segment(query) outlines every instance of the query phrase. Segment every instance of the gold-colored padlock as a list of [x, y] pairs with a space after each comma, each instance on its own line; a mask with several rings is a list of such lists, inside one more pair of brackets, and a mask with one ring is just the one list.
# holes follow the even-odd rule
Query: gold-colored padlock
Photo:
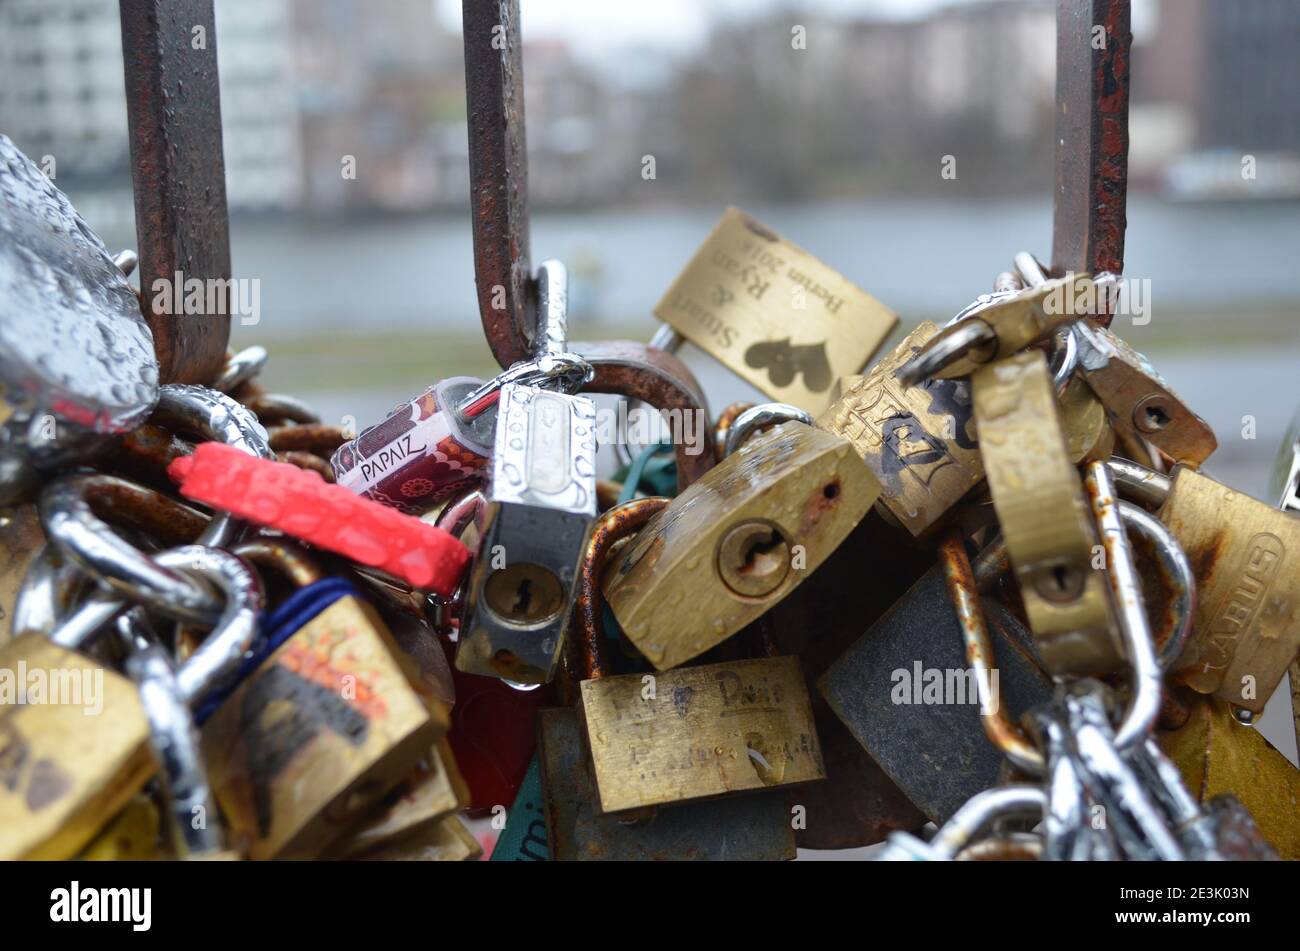
[[469, 802], [469, 790], [457, 767], [448, 742], [444, 736], [429, 752], [404, 780], [387, 795], [377, 808], [359, 822], [323, 854], [324, 858], [350, 858], [387, 845], [415, 833], [464, 808]]
[[[449, 710], [420, 684], [418, 668], [400, 652], [374, 609], [354, 594], [337, 598], [294, 632], [230, 693], [202, 728], [202, 749], [215, 795], [227, 819], [231, 844], [253, 859], [313, 857], [340, 836], [398, 783], [449, 728]], [[300, 585], [321, 579], [320, 572], [304, 554], [286, 544], [264, 540], [240, 546], [236, 551], [253, 562], [282, 570]]]
[[23, 580], [30, 566], [42, 552], [45, 539], [35, 504], [24, 504], [9, 508], [0, 508], [0, 644], [14, 633], [12, 626], [15, 607]]
[[652, 675], [631, 674], [587, 680], [581, 683], [581, 698], [601, 809], [613, 812], [814, 781], [826, 776], [804, 677], [796, 657], [771, 657], [668, 670]]
[[458, 816], [448, 816], [437, 822], [387, 846], [357, 856], [358, 860], [375, 861], [469, 861], [481, 858], [483, 850], [481, 845]]
[[149, 728], [133, 682], [87, 656], [55, 645], [44, 635], [29, 632], [0, 647], [0, 859], [67, 859], [82, 849], [111, 817], [118, 813], [154, 771]]
[[137, 794], [131, 798], [123, 809], [103, 829], [76, 858], [87, 861], [156, 860], [176, 858], [163, 841], [159, 809], [154, 801], [144, 794]]
[[1095, 560], [1100, 549], [1095, 525], [1084, 500], [1081, 480], [1069, 457], [1047, 365], [1042, 354], [1032, 350], [995, 363], [978, 371], [972, 378], [972, 392], [983, 465], [1012, 566], [1019, 582], [1025, 610], [1047, 669], [1057, 675], [1103, 674], [1117, 669], [1121, 659], [1109, 587]]
[[1079, 347], [1079, 369], [1085, 380], [1103, 404], [1114, 427], [1130, 441], [1151, 443], [1176, 462], [1199, 466], [1217, 449], [1217, 439], [1208, 424], [1188, 408], [1145, 357], [1108, 329], [1088, 320], [1080, 320], [1074, 329]]
[[844, 277], [736, 208], [729, 208], [655, 308], [654, 314], [768, 396], [815, 414], [829, 406], [834, 380], [864, 368], [898, 323], [896, 315]]
[[1159, 731], [1155, 736], [1163, 750], [1178, 766], [1190, 791], [1203, 803], [1222, 793], [1231, 793], [1245, 806], [1268, 842], [1287, 860], [1300, 859], [1300, 826], [1295, 820], [1300, 801], [1300, 772], [1254, 728], [1237, 722], [1228, 704], [1215, 697], [1189, 697], [1190, 717], [1179, 729]]
[[849, 440], [881, 485], [881, 504], [916, 537], [935, 525], [984, 476], [972, 423], [972, 408], [968, 383], [961, 380], [930, 380], [908, 388], [897, 379], [897, 371], [940, 331], [934, 323], [924, 322], [908, 335], [890, 355], [875, 365], [865, 377], [843, 381], [843, 395], [816, 420], [817, 427]]
[[880, 493], [878, 483], [846, 440], [800, 423], [786, 423], [752, 439], [703, 476], [654, 517], [615, 559], [603, 585], [604, 595], [629, 640], [661, 671], [675, 667], [725, 640], [785, 596], [830, 555], [865, 514]]
[[1178, 465], [1169, 478], [1118, 459], [1111, 464], [1120, 489], [1161, 504], [1157, 513], [1182, 547], [1196, 576], [1198, 594], [1192, 634], [1173, 671], [1176, 678], [1201, 693], [1213, 694], [1233, 704], [1259, 713], [1300, 649], [1300, 561], [1300, 517], [1272, 507], [1189, 468]]

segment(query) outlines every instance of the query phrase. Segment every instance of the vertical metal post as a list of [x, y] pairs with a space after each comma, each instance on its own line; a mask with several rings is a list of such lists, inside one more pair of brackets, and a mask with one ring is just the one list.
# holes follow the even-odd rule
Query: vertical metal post
[[1129, 0], [1057, 0], [1056, 168], [1052, 274], [1057, 277], [1068, 271], [1096, 273], [1102, 271], [1122, 273], [1126, 219], [1130, 50], [1132, 45]]
[[463, 28], [469, 132], [469, 157], [475, 272], [480, 313], [487, 342], [501, 367], [530, 358], [535, 306], [530, 270], [529, 219], [522, 63], [518, 0], [463, 0]]
[[[155, 280], [200, 279], [229, 281], [231, 268], [213, 0], [119, 0], [141, 285], [146, 318], [153, 332], [162, 382], [210, 382], [223, 367], [229, 335], [228, 295], [211, 295], [225, 304], [219, 313], [170, 314], [167, 307], [153, 308]], [[184, 285], [175, 289], [175, 297], [184, 300]]]

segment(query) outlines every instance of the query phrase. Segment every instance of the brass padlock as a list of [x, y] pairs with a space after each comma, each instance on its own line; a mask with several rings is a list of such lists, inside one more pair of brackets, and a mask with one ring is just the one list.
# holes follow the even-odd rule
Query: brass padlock
[[914, 536], [920, 536], [938, 522], [984, 476], [973, 426], [969, 384], [962, 380], [930, 380], [908, 387], [897, 378], [898, 371], [940, 331], [932, 322], [923, 322], [864, 377], [843, 381], [844, 394], [816, 420], [817, 427], [849, 440], [881, 486], [880, 504]]
[[1031, 350], [978, 370], [971, 383], [983, 465], [1011, 562], [1017, 576], [1026, 613], [1046, 668], [1056, 676], [1113, 673], [1121, 659], [1109, 586], [1096, 556], [1100, 551], [1096, 528], [1085, 501], [1080, 476], [1070, 461], [1046, 361], [1041, 353]]
[[789, 593], [827, 558], [863, 517], [879, 494], [878, 483], [847, 441], [801, 423], [785, 423], [753, 439], [701, 477], [655, 516], [616, 559], [604, 582], [604, 595], [629, 640], [661, 671], [676, 667], [731, 636]]
[[356, 857], [365, 861], [467, 861], [476, 860], [482, 856], [482, 847], [461, 819], [456, 816], [447, 816], [407, 837]]
[[1079, 364], [1081, 374], [1103, 404], [1114, 427], [1132, 441], [1150, 443], [1176, 462], [1199, 466], [1217, 449], [1217, 439], [1208, 424], [1189, 409], [1163, 379], [1145, 357], [1108, 329], [1088, 320], [1082, 320], [1074, 327], [1080, 351]]
[[314, 594], [290, 616], [302, 623], [268, 631], [269, 641], [246, 675], [202, 724], [202, 748], [216, 797], [227, 819], [232, 845], [253, 859], [314, 857], [394, 787], [449, 728], [449, 711], [420, 684], [418, 668], [400, 652], [375, 612], [345, 581], [337, 591], [304, 554], [285, 543], [263, 540], [242, 545], [236, 550], [253, 562], [285, 572], [296, 583], [314, 585]]
[[1195, 572], [1198, 592], [1193, 632], [1173, 671], [1175, 677], [1200, 693], [1213, 694], [1230, 703], [1259, 714], [1300, 649], [1300, 581], [1295, 554], [1300, 550], [1300, 517], [1275, 509], [1187, 467], [1177, 466], [1168, 477], [1123, 460], [1111, 460], [1110, 467], [1121, 491], [1160, 506], [1157, 514], [1181, 545]]
[[458, 769], [445, 736], [428, 753], [403, 781], [390, 792], [375, 810], [360, 821], [324, 853], [323, 858], [353, 858], [419, 832], [464, 808], [469, 802], [469, 791]]
[[1203, 803], [1223, 793], [1231, 793], [1245, 806], [1268, 842], [1287, 860], [1300, 859], [1300, 827], [1295, 820], [1297, 805], [1300, 801], [1300, 772], [1253, 727], [1239, 723], [1228, 705], [1218, 698], [1189, 696], [1183, 698], [1190, 715], [1177, 730], [1159, 730], [1156, 737], [1161, 747], [1181, 771], [1188, 789]]
[[655, 315], [772, 399], [787, 402], [814, 414], [829, 406], [834, 380], [863, 368], [897, 326], [897, 316], [845, 278], [736, 208], [727, 208], [717, 225], [654, 309]]
[[141, 793], [133, 796], [123, 808], [77, 856], [78, 860], [91, 861], [148, 860], [167, 859], [175, 857], [165, 845], [161, 836], [161, 818], [156, 802]]

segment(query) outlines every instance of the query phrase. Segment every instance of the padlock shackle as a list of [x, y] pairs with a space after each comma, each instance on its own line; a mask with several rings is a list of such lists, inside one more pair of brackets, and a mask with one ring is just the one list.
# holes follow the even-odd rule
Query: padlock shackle
[[965, 640], [967, 661], [975, 676], [979, 698], [982, 724], [987, 737], [1017, 768], [1032, 775], [1041, 776], [1045, 768], [1043, 753], [1029, 739], [1021, 728], [1011, 720], [1004, 708], [992, 691], [992, 673], [997, 667], [997, 660], [985, 620], [975, 577], [959, 530], [954, 528], [944, 533], [939, 545], [939, 553], [949, 597], [957, 616]]
[[1134, 683], [1127, 711], [1115, 735], [1115, 748], [1126, 752], [1150, 734], [1159, 715], [1162, 692], [1162, 672], [1156, 653], [1143, 601], [1142, 589], [1109, 469], [1103, 461], [1093, 461], [1087, 465], [1084, 481], [1106, 559], [1106, 575], [1114, 598], [1125, 656], [1131, 668]]
[[[179, 858], [215, 853], [225, 848], [224, 838], [202, 755], [198, 733], [178, 676], [165, 649], [157, 643], [151, 643], [151, 635], [143, 609], [133, 608], [117, 619], [117, 632], [130, 651], [126, 664], [127, 673], [136, 685], [140, 704], [148, 723], [151, 742], [158, 764], [163, 796], [166, 803], [167, 837]], [[193, 820], [201, 814], [205, 820], [196, 824]]]
[[999, 819], [1023, 818], [1038, 819], [1047, 811], [1047, 795], [1041, 787], [1025, 784], [1017, 784], [989, 789], [975, 795], [957, 810], [940, 828], [928, 845], [944, 858], [953, 859], [968, 846], [978, 834]]
[[157, 554], [154, 559], [162, 566], [197, 576], [215, 586], [225, 600], [221, 613], [211, 632], [177, 671], [178, 690], [191, 708], [210, 692], [223, 686], [238, 670], [258, 635], [258, 616], [264, 601], [263, 589], [256, 573], [242, 558], [229, 552], [205, 546], [194, 545], [176, 548]]
[[754, 405], [739, 413], [730, 424], [727, 430], [723, 454], [724, 458], [735, 452], [759, 431], [786, 422], [799, 422], [809, 426], [813, 425], [813, 417], [808, 412], [790, 404], [781, 402], [771, 402]]
[[1172, 490], [1173, 478], [1132, 461], [1117, 457], [1113, 457], [1106, 461], [1106, 466], [1121, 493], [1134, 501], [1155, 506], [1163, 505]]
[[606, 641], [602, 613], [604, 602], [600, 592], [600, 584], [608, 555], [617, 542], [634, 534], [656, 514], [667, 506], [671, 500], [663, 497], [652, 497], [632, 500], [609, 510], [596, 519], [579, 567], [576, 584], [575, 623], [572, 628], [581, 661], [579, 680], [596, 679], [610, 674], [606, 653]]
[[269, 356], [268, 351], [260, 345], [254, 345], [233, 353], [228, 352], [225, 363], [221, 371], [211, 382], [211, 388], [226, 394], [231, 394], [260, 374], [268, 362]]
[[318, 562], [310, 556], [303, 547], [286, 539], [267, 536], [260, 536], [231, 548], [232, 553], [258, 566], [276, 570], [297, 586], [304, 587], [322, 579], [325, 575]]

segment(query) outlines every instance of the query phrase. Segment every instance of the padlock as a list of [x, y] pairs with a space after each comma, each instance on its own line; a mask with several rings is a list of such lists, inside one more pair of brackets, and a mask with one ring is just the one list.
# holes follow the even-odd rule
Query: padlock
[[358, 861], [471, 861], [482, 857], [482, 847], [460, 818], [454, 816], [447, 816], [435, 823], [417, 831], [410, 836], [377, 849], [355, 856]]
[[[75, 649], [88, 646], [93, 630], [76, 644], [34, 633], [22, 635], [0, 649], [0, 667], [11, 687], [22, 689], [0, 708], [0, 857], [67, 858], [77, 853], [144, 783], [154, 771], [149, 725], [133, 684]], [[252, 573], [236, 557], [214, 549], [192, 546], [155, 554], [152, 559], [164, 570], [194, 573], [220, 587], [226, 599], [216, 630], [177, 674], [184, 700], [192, 705], [230, 676], [257, 634], [254, 617], [261, 595]], [[50, 702], [49, 690], [57, 686], [83, 702]], [[34, 685], [42, 692], [39, 700], [30, 693]]]
[[1156, 737], [1161, 748], [1177, 765], [1188, 788], [1202, 804], [1223, 793], [1231, 793], [1250, 813], [1264, 837], [1286, 861], [1300, 858], [1300, 831], [1295, 822], [1296, 803], [1300, 801], [1300, 772], [1253, 727], [1237, 722], [1228, 704], [1217, 698], [1189, 696], [1183, 699], [1191, 715], [1177, 730], [1160, 730]]
[[40, 471], [90, 457], [108, 448], [110, 437], [129, 431], [148, 416], [158, 398], [159, 371], [152, 335], [141, 314], [139, 301], [106, 248], [51, 180], [5, 136], [0, 134], [0, 167], [5, 168], [5, 187], [0, 192], [0, 356], [0, 505], [14, 504], [33, 491]]
[[849, 440], [881, 486], [880, 504], [915, 537], [927, 531], [984, 477], [973, 427], [969, 383], [961, 380], [931, 380], [913, 387], [904, 386], [897, 378], [897, 371], [939, 331], [935, 324], [924, 321], [887, 356], [855, 383], [846, 383], [845, 394], [817, 418], [817, 427]]
[[431, 748], [406, 778], [393, 789], [373, 811], [362, 819], [325, 851], [323, 858], [354, 858], [419, 832], [464, 808], [469, 803], [469, 791], [458, 769], [450, 748], [444, 736]]
[[898, 316], [839, 274], [736, 208], [727, 208], [717, 225], [654, 309], [655, 315], [765, 394], [815, 414], [829, 406], [831, 385], [842, 375], [857, 372], [866, 365], [898, 324]]
[[240, 665], [240, 678], [228, 693], [216, 696], [199, 711], [202, 749], [216, 797], [226, 817], [232, 846], [253, 859], [311, 857], [321, 852], [398, 783], [446, 731], [450, 720], [446, 707], [419, 684], [419, 670], [398, 649], [375, 612], [346, 580], [324, 577], [306, 554], [286, 543], [266, 539], [247, 543], [235, 549], [254, 563], [282, 572], [301, 587], [266, 619], [258, 651]]
[[161, 838], [161, 819], [158, 807], [150, 797], [141, 793], [133, 796], [123, 808], [76, 857], [78, 861], [136, 861], [169, 859], [174, 857]]
[[1105, 407], [1112, 426], [1133, 441], [1150, 443], [1174, 461], [1197, 467], [1217, 449], [1217, 439], [1208, 424], [1191, 410], [1168, 385], [1144, 356], [1136, 351], [1110, 330], [1090, 320], [1081, 320], [1075, 327], [1080, 350], [1079, 365], [1081, 375]]
[[827, 558], [863, 517], [879, 493], [878, 483], [847, 441], [802, 423], [785, 423], [745, 444], [677, 497], [647, 525], [616, 560], [604, 582], [604, 596], [629, 640], [661, 671], [677, 666], [728, 638], [786, 596]]
[[972, 394], [983, 466], [1027, 615], [1048, 671], [1055, 675], [1082, 675], [1111, 672], [1121, 659], [1114, 638], [1114, 612], [1104, 575], [1093, 567], [1097, 534], [1085, 503], [1079, 477], [1070, 460], [1046, 363], [1041, 353], [1029, 352], [998, 361], [976, 372], [972, 380]]
[[[932, 821], [944, 823], [972, 796], [991, 787], [998, 778], [1003, 753], [986, 739], [980, 699], [982, 675], [999, 701], [998, 712], [1011, 720], [1050, 696], [1051, 681], [1037, 659], [1030, 633], [997, 599], [982, 598], [984, 620], [994, 646], [985, 653], [994, 655], [984, 674], [970, 668], [957, 606], [951, 601], [942, 562], [924, 575], [820, 678], [819, 689], [834, 711], [905, 795]], [[997, 575], [987, 570], [979, 580], [987, 587]], [[952, 556], [947, 543], [940, 551]]]
[[1292, 568], [1294, 551], [1300, 550], [1300, 519], [1230, 488], [1190, 468], [1178, 465], [1168, 477], [1118, 458], [1108, 463], [1122, 492], [1159, 507], [1157, 515], [1176, 538], [1194, 568], [1199, 593], [1192, 636], [1174, 670], [1174, 676], [1198, 692], [1211, 694], [1254, 713], [1260, 713], [1300, 648], [1300, 607], [1294, 595], [1300, 580]]
[[[669, 860], [775, 860], [795, 857], [792, 810], [785, 796], [775, 789], [708, 800], [693, 800], [668, 808], [643, 811], [635, 815], [607, 815], [602, 809], [581, 711], [577, 706], [543, 709], [539, 716], [539, 753], [548, 843], [554, 860], [646, 859]], [[667, 501], [662, 499], [636, 499], [600, 516], [583, 559], [577, 613], [581, 619], [567, 653], [574, 702], [580, 691], [576, 681], [581, 678], [591, 681], [610, 671], [599, 613], [602, 608], [596, 578], [612, 545], [644, 525]]]
[[527, 384], [570, 394], [592, 379], [592, 368], [580, 358], [567, 352], [567, 272], [561, 262], [549, 259], [539, 266], [537, 275], [539, 327], [535, 335], [533, 360], [515, 364], [489, 382], [463, 376], [446, 379], [396, 407], [385, 420], [365, 430], [336, 450], [330, 460], [338, 483], [349, 490], [419, 516], [435, 504], [485, 479], [494, 444], [498, 402], [507, 384]]
[[804, 679], [796, 657], [769, 657], [663, 671], [653, 675], [608, 676], [602, 656], [605, 638], [597, 588], [611, 545], [627, 536], [630, 521], [625, 512], [645, 512], [648, 506], [634, 502], [631, 509], [616, 508], [602, 516], [580, 565], [577, 646], [583, 652], [586, 677], [580, 684], [580, 701], [602, 811], [613, 812], [712, 797], [727, 793], [812, 782], [824, 778], [825, 772]]
[[509, 383], [503, 390], [498, 412], [491, 481], [479, 531], [480, 549], [471, 569], [456, 661], [459, 670], [525, 684], [547, 683], [553, 677], [573, 605], [575, 572], [596, 513], [595, 470], [595, 408], [592, 400]]

